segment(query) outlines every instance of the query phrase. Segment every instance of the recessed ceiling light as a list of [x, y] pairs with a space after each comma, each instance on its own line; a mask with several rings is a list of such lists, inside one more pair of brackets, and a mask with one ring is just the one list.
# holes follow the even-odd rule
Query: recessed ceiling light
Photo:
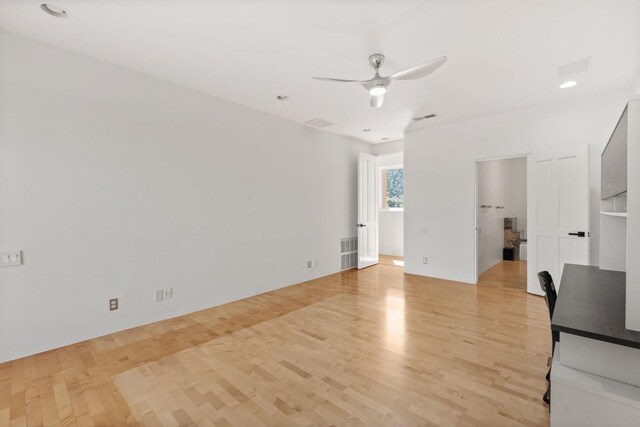
[[66, 18], [70, 15], [69, 14], [66, 10], [58, 6], [53, 5], [51, 4], [47, 4], [45, 3], [40, 6], [43, 11], [52, 16], [60, 18]]
[[280, 101], [284, 101], [288, 100], [288, 96], [284, 95], [279, 95], [275, 98]]
[[563, 89], [568, 88], [569, 88], [573, 87], [577, 85], [577, 82], [575, 81], [565, 81], [558, 86]]
[[362, 130], [364, 131], [362, 132], [368, 132], [372, 130], [370, 128], [366, 128]]
[[390, 138], [385, 137], [380, 140], [384, 141], [388, 141], [389, 139]]

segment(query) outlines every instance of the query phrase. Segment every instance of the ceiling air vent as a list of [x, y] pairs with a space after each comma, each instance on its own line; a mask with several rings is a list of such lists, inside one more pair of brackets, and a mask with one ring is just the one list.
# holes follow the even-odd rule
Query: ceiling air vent
[[566, 64], [558, 66], [558, 76], [561, 77], [589, 71], [590, 67], [590, 58], [588, 57], [580, 60], [576, 61]]
[[332, 125], [334, 124], [330, 122], [323, 119], [318, 118], [316, 119], [310, 120], [304, 123], [306, 124], [313, 127], [318, 128], [324, 128]]
[[423, 116], [413, 118], [413, 121], [420, 121], [422, 120], [434, 118], [438, 116], [438, 115], [434, 113], [432, 114], [431, 114]]

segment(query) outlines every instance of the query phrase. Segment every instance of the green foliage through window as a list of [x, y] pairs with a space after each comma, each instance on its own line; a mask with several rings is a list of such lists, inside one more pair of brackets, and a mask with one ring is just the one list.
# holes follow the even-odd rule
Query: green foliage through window
[[404, 181], [403, 174], [403, 169], [388, 169], [386, 172], [386, 192], [385, 196], [386, 204], [384, 207], [393, 208], [403, 208], [403, 197], [404, 193], [403, 182]]

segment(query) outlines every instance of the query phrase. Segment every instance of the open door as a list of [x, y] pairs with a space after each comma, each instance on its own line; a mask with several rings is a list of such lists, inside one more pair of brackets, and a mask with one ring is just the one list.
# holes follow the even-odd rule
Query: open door
[[528, 171], [528, 241], [529, 251], [528, 274], [528, 293], [542, 294], [537, 277], [537, 272], [545, 270], [549, 271], [557, 287], [560, 282], [565, 263], [583, 264], [588, 266], [590, 252], [589, 201], [588, 145], [560, 149], [529, 156]]
[[358, 269], [364, 268], [377, 264], [379, 259], [378, 238], [378, 204], [377, 179], [377, 157], [364, 153], [360, 153], [358, 172], [358, 224], [355, 225], [358, 227]]

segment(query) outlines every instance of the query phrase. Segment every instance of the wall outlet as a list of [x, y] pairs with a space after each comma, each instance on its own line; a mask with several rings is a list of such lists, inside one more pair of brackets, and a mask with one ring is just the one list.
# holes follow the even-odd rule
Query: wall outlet
[[164, 300], [164, 290], [156, 290], [154, 293], [154, 298], [155, 302], [159, 302]]
[[428, 264], [428, 257], [423, 257], [422, 259], [422, 263], [424, 264]]
[[22, 258], [21, 251], [9, 251], [0, 253], [0, 267], [18, 266], [22, 264]]
[[168, 299], [172, 298], [173, 294], [173, 289], [171, 288], [165, 288], [167, 289], [162, 289], [154, 291], [154, 298], [155, 302], [159, 302]]
[[316, 259], [314, 260], [309, 260], [307, 263], [307, 267], [310, 268], [316, 268], [318, 265], [318, 260]]
[[109, 310], [111, 311], [118, 310], [118, 298], [114, 298], [109, 300]]
[[307, 263], [307, 267], [310, 268], [312, 268], [313, 264], [312, 260], [309, 260]]

